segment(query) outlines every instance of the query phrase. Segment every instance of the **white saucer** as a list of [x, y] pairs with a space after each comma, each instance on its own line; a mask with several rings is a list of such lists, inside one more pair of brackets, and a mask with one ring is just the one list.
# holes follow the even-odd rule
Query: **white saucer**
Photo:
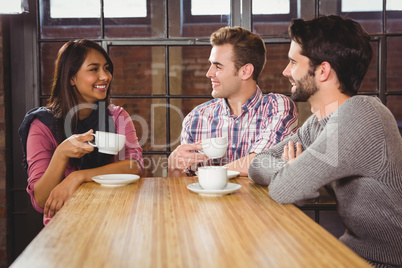
[[199, 183], [194, 183], [187, 186], [188, 189], [203, 196], [220, 196], [229, 194], [241, 188], [241, 185], [233, 183], [227, 183], [226, 187], [224, 189], [220, 190], [206, 190], [202, 189]]
[[240, 172], [231, 170], [227, 170], [227, 179], [232, 179], [236, 177], [240, 174]]
[[106, 174], [108, 175], [103, 175], [93, 176], [92, 180], [106, 187], [117, 187], [126, 185], [131, 183], [141, 178], [137, 175], [129, 174]]
[[[227, 179], [232, 179], [236, 177], [240, 174], [240, 172], [231, 170], [227, 170]], [[194, 172], [197, 174], [195, 175], [198, 175], [198, 171]]]

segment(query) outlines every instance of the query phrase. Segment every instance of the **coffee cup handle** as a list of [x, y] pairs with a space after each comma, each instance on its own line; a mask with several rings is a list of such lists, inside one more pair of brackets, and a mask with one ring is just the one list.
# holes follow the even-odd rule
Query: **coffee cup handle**
[[93, 143], [89, 141], [88, 140], [88, 144], [94, 147], [95, 147], [99, 146], [96, 144], [96, 136], [95, 134], [91, 134], [93, 137], [94, 135], [94, 140], [95, 142]]

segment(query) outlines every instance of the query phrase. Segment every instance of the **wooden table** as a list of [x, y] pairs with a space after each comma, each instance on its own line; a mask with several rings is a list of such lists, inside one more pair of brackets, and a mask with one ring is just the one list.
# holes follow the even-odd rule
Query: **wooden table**
[[230, 195], [215, 197], [201, 196], [188, 190], [186, 186], [191, 183], [196, 182], [196, 178], [186, 177], [182, 178], [142, 178], [128, 186], [113, 188], [103, 187], [95, 183], [87, 183], [82, 185], [73, 197], [29, 245], [11, 267], [184, 267], [352, 267], [370, 267], [362, 259], [293, 205], [281, 205], [275, 202], [269, 197], [267, 188], [254, 184], [246, 178], [237, 178], [229, 181], [243, 185], [241, 189]]

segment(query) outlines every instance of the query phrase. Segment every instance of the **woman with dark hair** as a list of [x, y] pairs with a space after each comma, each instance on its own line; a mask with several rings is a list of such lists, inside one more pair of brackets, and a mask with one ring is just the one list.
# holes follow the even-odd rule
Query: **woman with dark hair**
[[[135, 129], [129, 115], [123, 108], [110, 104], [110, 89], [113, 73], [113, 63], [103, 48], [95, 42], [88, 40], [68, 41], [59, 51], [57, 58], [51, 95], [46, 107], [35, 108], [28, 112], [19, 129], [24, 155], [23, 164], [29, 174], [27, 191], [30, 195], [32, 203], [35, 209], [43, 214], [45, 226], [82, 183], [91, 181], [91, 177], [102, 174], [141, 174], [143, 169], [142, 149], [139, 145]], [[94, 140], [92, 134], [96, 131], [105, 131], [126, 135], [126, 144], [118, 156], [109, 155], [101, 153], [87, 142]]]

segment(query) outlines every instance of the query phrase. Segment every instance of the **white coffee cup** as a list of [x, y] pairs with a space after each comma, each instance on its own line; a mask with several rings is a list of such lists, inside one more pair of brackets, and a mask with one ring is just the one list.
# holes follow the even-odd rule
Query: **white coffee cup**
[[202, 149], [200, 152], [212, 159], [218, 158], [222, 158], [226, 153], [228, 145], [228, 141], [226, 137], [218, 137], [216, 138], [204, 139], [201, 141]]
[[98, 131], [94, 134], [90, 134], [95, 137], [94, 142], [88, 142], [91, 146], [97, 147], [99, 152], [108, 154], [117, 155], [120, 150], [124, 147], [126, 136], [124, 135], [113, 133], [101, 131]]
[[224, 188], [227, 184], [227, 167], [217, 166], [204, 166], [198, 168], [198, 177], [199, 183], [201, 188], [205, 190], [220, 190]]

